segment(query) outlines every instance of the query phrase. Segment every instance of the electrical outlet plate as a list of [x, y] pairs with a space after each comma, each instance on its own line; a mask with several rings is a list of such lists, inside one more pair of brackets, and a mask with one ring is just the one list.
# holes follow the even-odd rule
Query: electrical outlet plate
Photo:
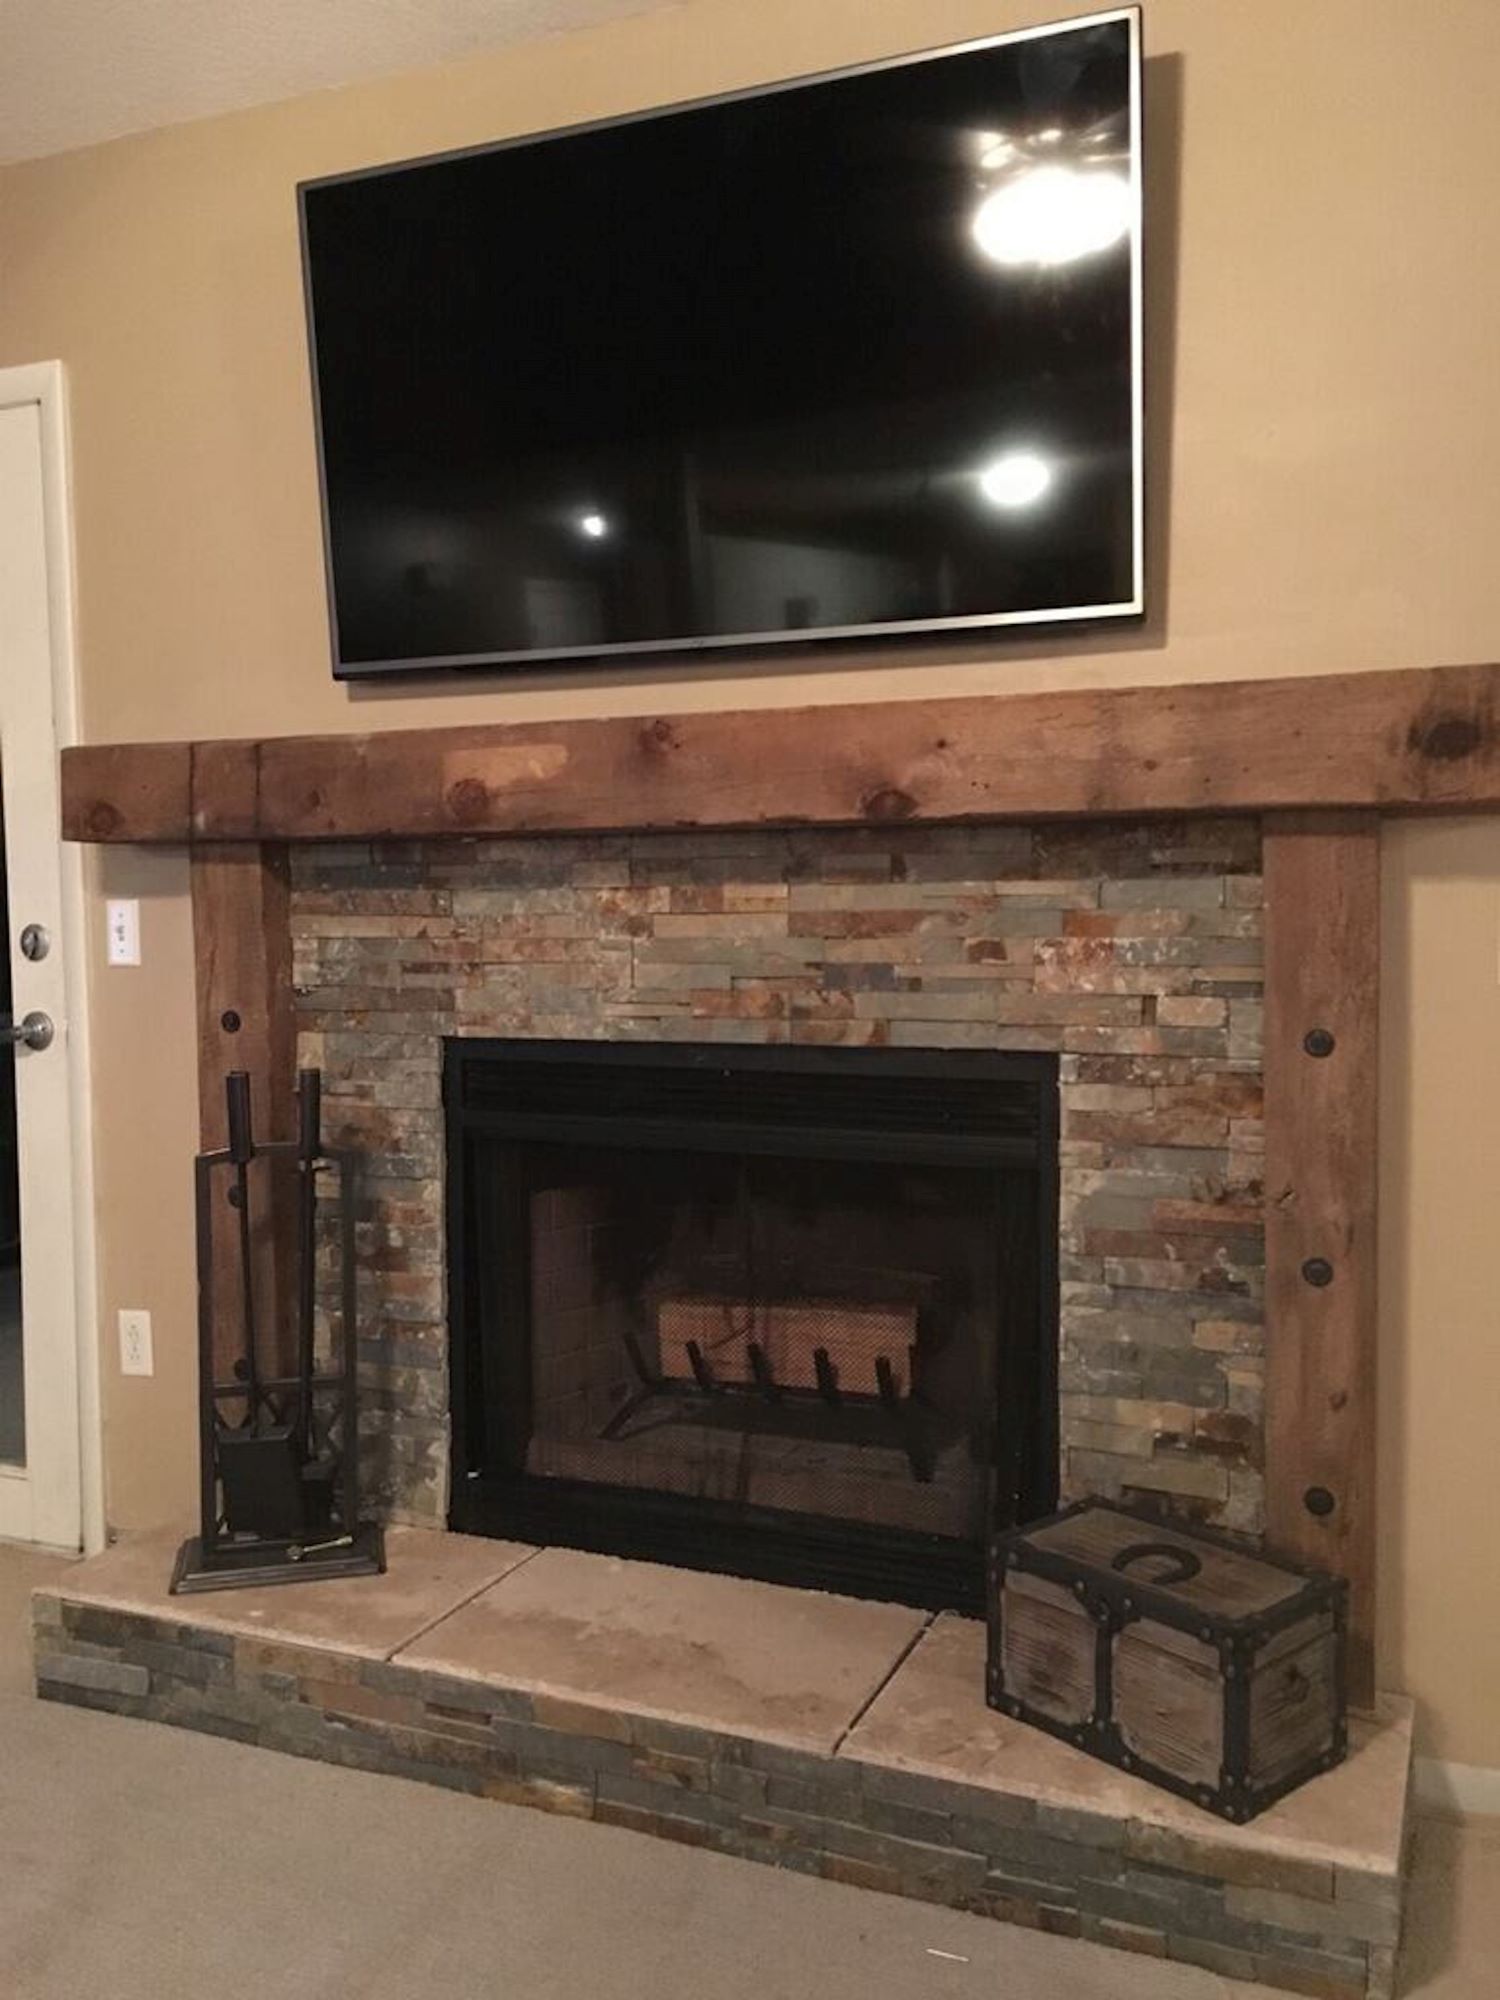
[[118, 1324], [121, 1372], [126, 1375], [149, 1376], [154, 1374], [150, 1312], [138, 1309], [122, 1309], [118, 1314]]
[[137, 899], [109, 899], [106, 905], [107, 959], [110, 966], [139, 966], [141, 962], [140, 935], [140, 907]]

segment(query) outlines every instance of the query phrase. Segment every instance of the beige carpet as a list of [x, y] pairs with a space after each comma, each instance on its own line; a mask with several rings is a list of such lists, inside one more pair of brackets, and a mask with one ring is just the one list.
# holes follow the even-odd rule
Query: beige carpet
[[[1179, 1967], [663, 1844], [631, 1833], [505, 1807], [140, 1723], [37, 1703], [29, 1694], [25, 1603], [31, 1587], [58, 1574], [58, 1561], [0, 1547], [0, 1992], [6, 2000], [195, 2000], [201, 1993], [298, 1995], [300, 2000], [584, 2000], [1045, 2000], [1251, 2000], [1266, 1992]], [[1407, 1992], [1427, 2000], [1493, 2000], [1500, 1987], [1500, 1822], [1487, 1831], [1426, 1822], [1420, 1831]]]

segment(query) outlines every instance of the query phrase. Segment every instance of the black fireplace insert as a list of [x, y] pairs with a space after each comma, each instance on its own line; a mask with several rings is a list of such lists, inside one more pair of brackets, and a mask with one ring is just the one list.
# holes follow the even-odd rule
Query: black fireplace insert
[[985, 1545], [992, 1531], [1050, 1512], [1057, 1500], [1057, 1061], [1052, 1055], [974, 1051], [649, 1045], [453, 1038], [445, 1044], [453, 1473], [451, 1524], [460, 1531], [562, 1544], [941, 1608], [980, 1609]]

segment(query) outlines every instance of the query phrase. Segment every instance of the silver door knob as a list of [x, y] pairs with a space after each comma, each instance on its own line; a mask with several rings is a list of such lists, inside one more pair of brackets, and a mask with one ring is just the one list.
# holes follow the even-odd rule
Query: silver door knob
[[31, 1011], [20, 1022], [0, 1024], [0, 1046], [22, 1045], [34, 1051], [46, 1050], [53, 1042], [55, 1033], [54, 1023], [48, 1015], [39, 1011]]

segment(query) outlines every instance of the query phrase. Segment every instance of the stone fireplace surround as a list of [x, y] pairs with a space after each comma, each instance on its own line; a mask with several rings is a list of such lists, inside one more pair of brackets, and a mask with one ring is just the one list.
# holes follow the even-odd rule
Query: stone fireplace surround
[[[1351, 1579], [1354, 1755], [1247, 1828], [1231, 1829], [995, 1716], [982, 1704], [982, 1633], [941, 1614], [809, 1756], [788, 1761], [769, 1720], [696, 1699], [693, 1716], [669, 1721], [646, 1686], [611, 1690], [605, 1668], [616, 1644], [663, 1658], [654, 1594], [688, 1591], [690, 1573], [437, 1531], [393, 1529], [393, 1573], [357, 1606], [348, 1585], [193, 1611], [162, 1597], [165, 1563], [146, 1545], [110, 1552], [35, 1612], [39, 1692], [656, 1832], [1342, 2000], [1389, 1994], [1398, 1927], [1411, 1704], [1373, 1696], [1376, 971], [1380, 814], [1500, 806], [1500, 668], [383, 732], [370, 736], [98, 745], [63, 752], [66, 836], [87, 842], [189, 844], [203, 1131], [216, 1144], [230, 1066], [265, 1080], [267, 1113], [289, 1090], [299, 1030], [335, 1068], [340, 1034], [386, 1035], [386, 1103], [348, 1071], [351, 1129], [363, 1122], [389, 1184], [366, 1235], [367, 1296], [391, 1299], [364, 1356], [376, 1402], [371, 1442], [392, 1505], [435, 1519], [442, 1469], [440, 1235], [421, 1187], [420, 1118], [430, 1112], [439, 1021], [464, 1034], [467, 980], [484, 959], [458, 927], [458, 892], [508, 893], [471, 879], [424, 885], [450, 891], [448, 953], [388, 928], [382, 947], [418, 1005], [391, 1007], [351, 983], [292, 994], [293, 918], [303, 967], [358, 957], [380, 933], [346, 892], [398, 895], [478, 857], [619, 871], [536, 885], [534, 952], [513, 951], [502, 971], [515, 1010], [502, 1033], [589, 1038], [861, 1038], [942, 1047], [1039, 1034], [1059, 1054], [1065, 1094], [1063, 1363], [1109, 1354], [1113, 1429], [1069, 1441], [1078, 1482], [1121, 1488], [1227, 1518], [1261, 1470], [1267, 1539]], [[1191, 1404], [1192, 1429], [1130, 1428], [1166, 1350], [1221, 1357], [1223, 1396]], [[1142, 881], [1196, 872], [1223, 879], [1197, 915], [1241, 909], [1249, 952], [1195, 958], [1182, 903], [1138, 900]], [[714, 902], [743, 852], [784, 855], [785, 928]], [[518, 1647], [517, 1615], [551, 1630], [613, 1593], [605, 1644], [569, 1647], [541, 1681]], [[988, 837], [1031, 842], [1031, 864], [1003, 860], [945, 878], [994, 902], [966, 916], [910, 851], [982, 853]], [[1083, 900], [1030, 932], [1000, 923], [1009, 884], [1084, 884]], [[1109, 1177], [1224, 1156], [1183, 1190], [1130, 1214], [1094, 1202], [1146, 1193]], [[1181, 863], [1054, 865], [1094, 839], [1149, 841], [1175, 828]], [[540, 897], [647, 891], [646, 903], [588, 931], [568, 901], [547, 913]], [[777, 1590], [777, 1619], [827, 1608], [845, 1644], [859, 1607]], [[1107, 920], [1126, 910], [1167, 920], [1155, 941], [1177, 941], [1183, 960]], [[1208, 1494], [1169, 1487], [1167, 1467], [1219, 1457]], [[390, 1421], [398, 1370], [424, 1375], [404, 1405], [418, 1426], [404, 1441]], [[760, 965], [725, 966], [724, 936], [759, 930]], [[1211, 1146], [1202, 1079], [1239, 1077], [1244, 1103], [1214, 1102]], [[1264, 1224], [1268, 1342], [1257, 1329], [1254, 1234]], [[825, 877], [808, 848], [864, 858], [853, 880]], [[477, 1562], [498, 1567], [477, 1598], [443, 1576]], [[703, 1578], [731, 1592], [738, 1619], [773, 1586]], [[1192, 857], [1230, 825], [1259, 849]], [[828, 894], [887, 889], [887, 918]], [[1170, 1107], [1188, 1121], [1170, 1141], [1139, 1122]], [[710, 907], [674, 910], [664, 867]], [[1264, 977], [1264, 1048], [1251, 1047]], [[743, 1641], [724, 1654], [742, 1685]]]
[[293, 850], [290, 914], [300, 1062], [322, 1067], [330, 1135], [367, 1155], [369, 1212], [361, 1231], [365, 1429], [372, 1486], [393, 1518], [432, 1526], [446, 1520], [448, 1460], [441, 1049], [444, 1036], [1042, 1050], [1061, 1057], [1060, 1415], [1063, 1491], [1146, 1499], [1254, 1538], [1264, 1526], [1260, 831], [1254, 819], [1178, 819], [1028, 825], [306, 845]]

